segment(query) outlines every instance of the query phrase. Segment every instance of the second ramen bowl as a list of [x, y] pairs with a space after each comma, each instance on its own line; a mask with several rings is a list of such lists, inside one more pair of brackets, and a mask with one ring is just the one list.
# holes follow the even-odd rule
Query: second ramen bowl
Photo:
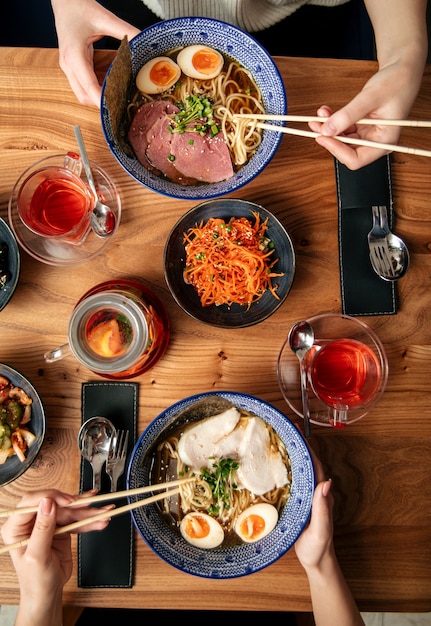
[[[147, 28], [130, 41], [130, 46], [133, 82], [142, 66], [154, 57], [163, 56], [171, 50], [187, 45], [202, 44], [216, 49], [223, 55], [238, 62], [248, 70], [261, 92], [266, 114], [287, 114], [287, 103], [284, 85], [277, 67], [269, 54], [252, 36], [232, 25], [213, 19], [197, 17], [186, 17], [159, 22]], [[233, 192], [248, 183], [264, 170], [276, 152], [282, 137], [281, 133], [270, 131], [263, 131], [262, 142], [251, 158], [229, 179], [215, 183], [203, 183], [193, 186], [179, 184], [158, 176], [148, 170], [133, 156], [127, 155], [116, 139], [110, 112], [107, 105], [106, 92], [106, 84], [113, 66], [110, 66], [102, 88], [101, 109], [101, 121], [106, 141], [112, 153], [124, 170], [140, 183], [150, 189], [163, 195], [175, 198], [201, 200], [220, 196]]]
[[[289, 498], [280, 510], [278, 521], [274, 529], [263, 538], [253, 543], [227, 542], [215, 548], [206, 549], [192, 545], [183, 539], [177, 526], [164, 516], [157, 501], [135, 509], [132, 513], [135, 526], [147, 545], [161, 558], [172, 566], [186, 573], [206, 578], [223, 579], [245, 576], [261, 570], [277, 560], [292, 547], [307, 523], [309, 518], [314, 490], [314, 468], [308, 447], [298, 429], [275, 407], [254, 396], [230, 391], [203, 393], [185, 398], [162, 411], [150, 424], [140, 437], [132, 453], [128, 469], [127, 486], [132, 489], [152, 484], [151, 478], [153, 454], [158, 443], [184, 424], [217, 414], [226, 409], [226, 403], [259, 417], [274, 429], [286, 448], [290, 463], [291, 477]], [[149, 495], [131, 496], [130, 502]]]

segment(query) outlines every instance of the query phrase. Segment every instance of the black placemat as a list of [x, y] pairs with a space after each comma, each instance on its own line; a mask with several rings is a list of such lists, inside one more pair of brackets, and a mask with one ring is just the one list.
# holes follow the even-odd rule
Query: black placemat
[[372, 205], [386, 205], [390, 226], [392, 227], [394, 215], [391, 177], [390, 156], [388, 155], [356, 171], [352, 171], [335, 159], [335, 167], [337, 188], [340, 276], [340, 283], [342, 306], [342, 312], [353, 316], [392, 315], [398, 312], [398, 303], [396, 283], [383, 280], [373, 270], [369, 257], [368, 234], [373, 224]]
[[[107, 529], [78, 534], [78, 587], [124, 587], [129, 588], [133, 586], [134, 564], [134, 526], [129, 512], [112, 518]], [[133, 449], [137, 434], [138, 402], [139, 383], [105, 382], [82, 383], [82, 422], [94, 416], [102, 416], [110, 419], [116, 428], [129, 430], [128, 457]], [[92, 470], [90, 464], [82, 458], [80, 470], [80, 492], [86, 491], [92, 487]], [[110, 479], [105, 474], [102, 478], [101, 492], [110, 492]], [[118, 482], [118, 490], [125, 489], [127, 462], [125, 472]], [[127, 503], [127, 499], [119, 499], [115, 501], [117, 508]]]

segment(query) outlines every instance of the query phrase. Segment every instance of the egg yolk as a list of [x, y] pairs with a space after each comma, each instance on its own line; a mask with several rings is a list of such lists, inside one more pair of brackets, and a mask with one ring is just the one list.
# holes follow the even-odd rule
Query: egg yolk
[[91, 330], [87, 338], [90, 348], [97, 354], [104, 357], [110, 357], [115, 356], [124, 352], [124, 346], [118, 322], [114, 318], [108, 321], [100, 323]]
[[210, 532], [210, 527], [207, 521], [202, 516], [194, 515], [188, 519], [185, 527], [185, 531], [188, 537], [197, 539], [201, 539], [208, 536]]
[[193, 55], [192, 60], [193, 67], [199, 72], [206, 75], [211, 74], [217, 69], [220, 63], [220, 59], [218, 55], [214, 53], [211, 49], [204, 48], [199, 50]]
[[170, 63], [164, 60], [160, 60], [153, 65], [151, 69], [149, 74], [151, 81], [155, 84], [159, 86], [164, 86], [168, 85], [175, 79], [176, 75], [176, 70], [174, 66]]
[[244, 537], [246, 537], [251, 540], [256, 539], [260, 536], [265, 529], [265, 521], [261, 515], [251, 514], [244, 518], [239, 528], [240, 534]]

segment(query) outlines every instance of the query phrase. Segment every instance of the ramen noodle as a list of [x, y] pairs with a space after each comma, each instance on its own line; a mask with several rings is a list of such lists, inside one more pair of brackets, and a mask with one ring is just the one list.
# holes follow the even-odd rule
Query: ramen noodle
[[[234, 540], [233, 528], [238, 516], [252, 505], [266, 503], [273, 505], [279, 514], [289, 498], [291, 486], [291, 469], [289, 456], [284, 444], [273, 428], [262, 419], [243, 409], [232, 407], [217, 415], [185, 425], [179, 425], [157, 444], [152, 466], [152, 483], [195, 477], [195, 481], [181, 484], [178, 499], [168, 498], [163, 501], [163, 512], [173, 525], [179, 525], [182, 519], [192, 511], [211, 515], [222, 527], [229, 542]], [[195, 449], [204, 457], [196, 459], [199, 469], [184, 460], [196, 443]], [[273, 478], [260, 483], [257, 475], [267, 474], [272, 463]], [[222, 456], [218, 456], [217, 450], [223, 450]], [[188, 435], [191, 441], [183, 443]], [[251, 431], [247, 440], [248, 427]], [[256, 485], [255, 492], [250, 489]], [[250, 466], [250, 457], [254, 459]], [[260, 463], [259, 468], [253, 463]]]
[[[231, 175], [245, 164], [259, 147], [262, 139], [262, 130], [258, 128], [256, 120], [234, 117], [239, 113], [246, 114], [265, 113], [261, 92], [249, 71], [237, 62], [223, 56], [224, 61], [222, 70], [216, 77], [207, 79], [198, 79], [187, 76], [183, 73], [171, 88], [164, 92], [155, 94], [143, 93], [137, 88], [128, 107], [128, 123], [132, 130], [134, 118], [146, 103], [163, 101], [176, 108], [168, 111], [168, 122], [171, 126], [172, 132], [177, 132], [176, 119], [182, 119], [184, 110], [191, 111], [196, 104], [211, 108], [210, 121], [205, 128], [205, 134], [213, 141], [222, 141], [226, 144], [232, 167]], [[186, 131], [191, 134], [197, 123], [199, 131], [202, 119], [207, 120], [207, 113], [201, 118], [194, 118], [187, 126]], [[129, 133], [129, 139], [140, 161], [147, 166], [133, 137], [136, 133]], [[169, 141], [169, 134], [161, 137], [158, 131], [153, 139], [163, 145]], [[217, 182], [214, 180], [195, 176], [196, 180], [192, 183], [186, 180], [183, 184], [195, 184], [201, 182]], [[177, 59], [178, 49], [168, 53], [170, 59]], [[169, 153], [168, 159], [175, 161], [174, 157]], [[188, 138], [188, 143], [192, 144], [194, 139]], [[181, 128], [178, 132], [183, 133], [185, 128]], [[169, 172], [162, 172], [169, 178]], [[195, 161], [200, 161], [197, 153]], [[149, 135], [145, 127], [145, 136]], [[220, 179], [228, 175], [222, 174]], [[138, 145], [141, 137], [138, 137]], [[205, 156], [204, 160], [210, 157]]]

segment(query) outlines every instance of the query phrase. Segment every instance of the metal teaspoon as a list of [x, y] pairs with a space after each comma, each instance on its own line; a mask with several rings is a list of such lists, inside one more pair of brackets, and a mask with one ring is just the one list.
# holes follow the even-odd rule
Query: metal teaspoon
[[115, 215], [111, 208], [101, 202], [98, 195], [93, 175], [91, 169], [88, 157], [81, 132], [80, 127], [76, 125], [74, 128], [75, 135], [79, 149], [82, 161], [90, 187], [95, 197], [95, 205], [90, 215], [91, 226], [94, 233], [99, 237], [104, 238], [111, 235], [114, 230], [116, 222]]
[[311, 434], [310, 415], [309, 402], [307, 390], [307, 374], [304, 365], [304, 359], [305, 355], [312, 346], [314, 342], [314, 331], [310, 324], [306, 321], [301, 321], [294, 324], [289, 333], [288, 339], [290, 347], [299, 359], [300, 367], [301, 392], [303, 409], [304, 425], [304, 431], [306, 438], [310, 438]]
[[78, 434], [78, 447], [83, 457], [91, 464], [93, 471], [93, 488], [100, 492], [101, 486], [101, 474], [103, 466], [107, 459], [112, 438], [115, 434], [115, 428], [111, 422], [106, 418], [97, 416], [89, 419], [82, 425]]

